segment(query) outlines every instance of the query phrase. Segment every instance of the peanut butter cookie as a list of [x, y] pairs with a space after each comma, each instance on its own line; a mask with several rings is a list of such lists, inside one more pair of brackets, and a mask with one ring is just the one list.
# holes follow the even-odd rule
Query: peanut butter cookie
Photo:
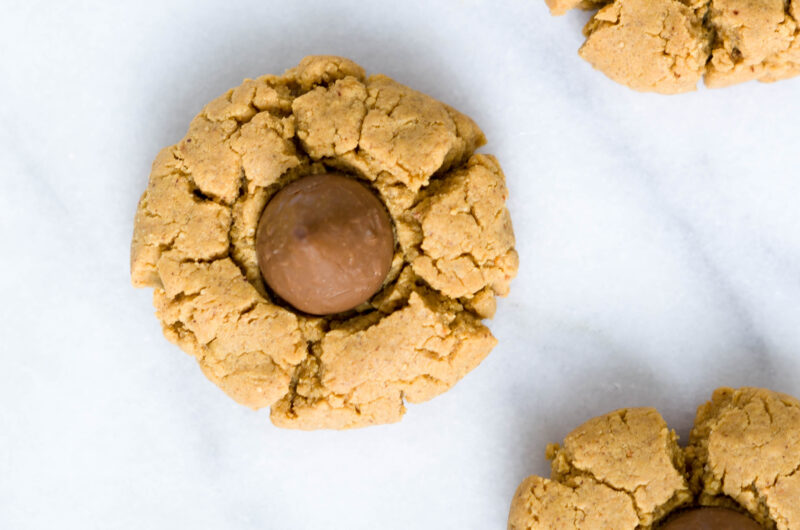
[[624, 409], [591, 420], [568, 435], [563, 445], [548, 446], [547, 455], [552, 462], [551, 479], [530, 476], [519, 486], [512, 502], [508, 526], [510, 530], [537, 530], [554, 529], [604, 530], [729, 528], [794, 530], [800, 527], [800, 511], [797, 500], [800, 496], [800, 402], [789, 396], [762, 389], [748, 388], [737, 390], [723, 388], [714, 392], [711, 401], [699, 408], [688, 447], [683, 449], [658, 412], [648, 408]]
[[[404, 402], [420, 403], [445, 391], [481, 362], [497, 342], [481, 320], [494, 316], [496, 295], [505, 295], [518, 267], [503, 172], [495, 157], [473, 153], [486, 139], [472, 120], [444, 104], [381, 75], [366, 77], [362, 68], [348, 59], [313, 55], [280, 76], [269, 75], [247, 81], [208, 104], [192, 122], [183, 140], [159, 152], [137, 211], [131, 253], [131, 275], [135, 287], [153, 287], [155, 307], [166, 337], [195, 357], [205, 375], [237, 402], [253, 408], [271, 407], [271, 419], [277, 426], [304, 429], [357, 427], [399, 421], [405, 411]], [[324, 285], [335, 296], [340, 279], [347, 278], [346, 293], [332, 304], [318, 300], [321, 291], [309, 285]], [[288, 211], [296, 193], [303, 193], [304, 212]], [[318, 208], [322, 196], [339, 202]], [[266, 283], [261, 271], [269, 271], [275, 279]], [[353, 269], [370, 276], [362, 283]], [[296, 288], [302, 273], [310, 281]], [[364, 256], [372, 251], [389, 255]]]
[[613, 80], [639, 91], [673, 94], [695, 90], [698, 82], [704, 75], [706, 86], [717, 88], [751, 80], [770, 82], [789, 78], [800, 74], [800, 27], [798, 23], [800, 0], [618, 0], [595, 2], [577, 2], [573, 0], [546, 0], [552, 13], [558, 15], [577, 7], [587, 9], [600, 8], [584, 29], [586, 40], [578, 54]]

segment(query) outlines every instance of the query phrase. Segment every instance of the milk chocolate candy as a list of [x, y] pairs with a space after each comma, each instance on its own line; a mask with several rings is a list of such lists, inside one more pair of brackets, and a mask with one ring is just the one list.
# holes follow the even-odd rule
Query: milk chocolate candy
[[315, 315], [333, 314], [350, 310], [369, 300], [381, 287], [391, 266], [394, 250], [394, 238], [392, 224], [386, 209], [378, 197], [363, 184], [341, 173], [327, 173], [302, 178], [281, 189], [268, 203], [261, 216], [257, 231], [256, 248], [260, 270], [266, 283], [279, 297], [298, 310]]
[[668, 520], [665, 524], [661, 525], [660, 530], [763, 530], [763, 527], [744, 514], [728, 509], [712, 507], [704, 507], [683, 512]]

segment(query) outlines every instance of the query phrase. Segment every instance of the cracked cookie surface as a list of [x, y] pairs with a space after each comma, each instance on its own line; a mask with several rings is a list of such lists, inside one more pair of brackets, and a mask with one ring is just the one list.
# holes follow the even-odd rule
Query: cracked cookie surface
[[547, 0], [553, 15], [560, 15], [573, 8], [600, 9], [583, 29], [587, 39], [578, 54], [613, 80], [639, 91], [675, 94], [695, 90], [699, 80], [704, 77], [707, 87], [718, 88], [752, 80], [770, 82], [789, 78], [800, 74], [800, 28], [797, 21], [800, 10], [800, 0], [617, 0], [593, 2], [570, 0]]
[[554, 528], [588, 530], [632, 530], [656, 528], [671, 514], [685, 508], [699, 506], [719, 506], [747, 513], [767, 529], [792, 530], [800, 527], [800, 515], [796, 500], [800, 495], [800, 402], [789, 396], [762, 389], [748, 388], [737, 390], [723, 388], [714, 392], [711, 401], [699, 408], [688, 447], [684, 449], [678, 445], [676, 435], [654, 409], [644, 408], [620, 410], [588, 421], [567, 436], [562, 446], [550, 445], [546, 454], [552, 462], [551, 479], [530, 476], [520, 484], [512, 501], [508, 530], [542, 530]]
[[693, 486], [703, 504], [713, 505], [720, 499], [731, 499], [754, 515], [762, 524], [782, 530], [800, 528], [800, 419], [800, 401], [790, 396], [756, 388], [733, 390], [724, 388], [715, 392], [710, 402], [699, 408], [687, 451], [687, 457]]
[[[511, 222], [504, 204], [508, 194], [503, 173], [494, 157], [473, 153], [486, 139], [473, 121], [444, 104], [380, 75], [366, 77], [362, 68], [347, 59], [313, 55], [282, 75], [249, 80], [208, 104], [192, 122], [183, 140], [159, 152], [137, 211], [131, 253], [131, 276], [135, 286], [154, 288], [154, 303], [166, 337], [195, 357], [205, 375], [236, 401], [253, 408], [270, 407], [273, 424], [293, 428], [350, 428], [398, 421], [405, 412], [404, 402], [422, 402], [445, 391], [481, 362], [497, 342], [481, 320], [494, 315], [496, 295], [505, 295], [518, 267]], [[260, 214], [273, 194], [295, 179], [329, 170], [343, 171], [371, 186], [388, 209], [397, 235], [391, 271], [381, 290], [366, 303], [345, 314], [316, 317], [297, 312], [277, 299], [261, 279], [256, 256], [255, 235]]]

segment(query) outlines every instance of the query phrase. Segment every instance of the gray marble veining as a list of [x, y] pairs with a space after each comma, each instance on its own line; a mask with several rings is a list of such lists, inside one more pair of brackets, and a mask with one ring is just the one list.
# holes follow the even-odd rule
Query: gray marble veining
[[[547, 472], [543, 448], [589, 417], [621, 406], [656, 405], [685, 439], [696, 407], [719, 385], [764, 385], [800, 396], [800, 166], [797, 149], [800, 80], [667, 97], [633, 93], [605, 79], [577, 57], [583, 13], [553, 20], [540, 0], [226, 2], [194, 1], [111, 3], [92, 0], [6, 4], [0, 22], [0, 236], [0, 332], [0, 528], [223, 528], [232, 529], [503, 528], [511, 495], [525, 474]], [[447, 394], [411, 409], [401, 424], [345, 433], [296, 433], [272, 428], [265, 413], [240, 408], [204, 379], [191, 359], [163, 339], [147, 291], [135, 291], [128, 282], [128, 251], [135, 207], [158, 148], [178, 140], [201, 105], [247, 77], [283, 71], [308, 53], [339, 53], [443, 100], [475, 118], [490, 139], [483, 151], [497, 155], [506, 171], [521, 263], [520, 273], [490, 326], [501, 342], [484, 363]]]

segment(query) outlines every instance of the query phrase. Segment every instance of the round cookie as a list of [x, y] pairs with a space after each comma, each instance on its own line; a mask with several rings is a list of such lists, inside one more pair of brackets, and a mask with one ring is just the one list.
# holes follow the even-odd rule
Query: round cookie
[[[677, 437], [655, 410], [647, 408], [624, 409], [590, 420], [567, 436], [562, 446], [550, 445], [546, 454], [552, 462], [551, 479], [529, 476], [518, 488], [511, 505], [508, 530], [543, 530], [552, 528], [586, 530], [678, 529], [687, 522], [721, 521], [744, 528], [762, 527], [766, 529], [791, 530], [800, 527], [800, 512], [797, 501], [800, 496], [800, 402], [789, 396], [762, 389], [748, 388], [737, 390], [722, 388], [714, 393], [711, 401], [699, 408], [688, 448], [682, 449], [677, 443]], [[743, 520], [738, 514], [749, 516]]]
[[[271, 419], [277, 426], [304, 429], [357, 427], [398, 421], [405, 412], [404, 402], [422, 402], [445, 391], [481, 362], [497, 342], [481, 321], [494, 315], [496, 295], [505, 295], [519, 265], [510, 218], [504, 204], [508, 193], [501, 168], [492, 156], [473, 153], [486, 139], [473, 121], [448, 106], [381, 75], [366, 77], [362, 68], [348, 59], [313, 55], [282, 75], [250, 79], [208, 104], [192, 122], [183, 140], [159, 152], [136, 214], [131, 256], [131, 273], [134, 286], [154, 288], [154, 303], [166, 337], [195, 357], [205, 375], [236, 401], [253, 408], [271, 407]], [[378, 293], [352, 311], [314, 317], [282, 302], [263, 281], [257, 259], [256, 234], [263, 208], [278, 191], [305, 176], [339, 172], [369, 187], [383, 203], [394, 227], [395, 248], [390, 270]]]
[[582, 2], [574, 0], [546, 0], [552, 13], [558, 16], [573, 8], [600, 8], [583, 30], [587, 40], [578, 54], [613, 80], [639, 91], [673, 94], [695, 90], [699, 80], [704, 77], [707, 87], [718, 88], [751, 80], [770, 82], [789, 78], [800, 74], [800, 0], [617, 0], [598, 2]]

